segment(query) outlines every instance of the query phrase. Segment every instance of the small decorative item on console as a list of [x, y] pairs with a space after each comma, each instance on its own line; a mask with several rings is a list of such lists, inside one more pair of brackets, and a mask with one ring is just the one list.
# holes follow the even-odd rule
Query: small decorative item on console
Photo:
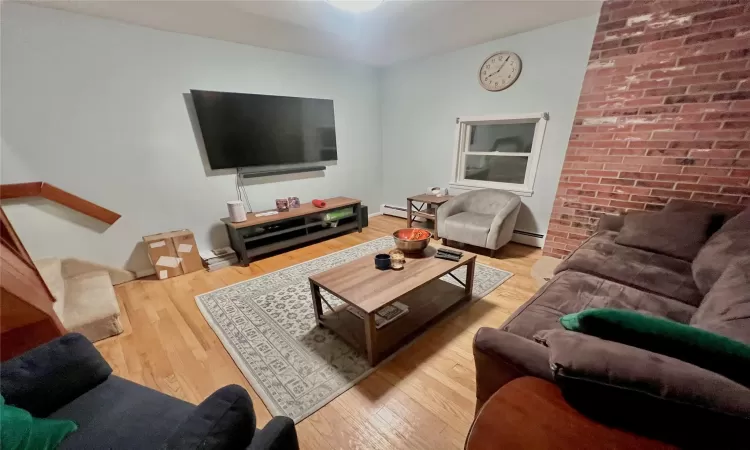
[[288, 207], [291, 208], [299, 208], [300, 206], [300, 201], [298, 197], [288, 197]]
[[287, 199], [276, 199], [275, 204], [276, 202], [276, 208], [278, 212], [287, 212], [289, 209], [289, 203]]
[[317, 207], [318, 208], [322, 208], [326, 207], [326, 202], [322, 200], [317, 199], [313, 199], [312, 202], [313, 206]]

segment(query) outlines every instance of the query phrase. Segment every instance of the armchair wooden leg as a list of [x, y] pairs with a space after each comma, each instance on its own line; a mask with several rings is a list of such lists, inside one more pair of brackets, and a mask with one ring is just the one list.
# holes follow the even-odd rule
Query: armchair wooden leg
[[448, 242], [446, 238], [442, 238], [442, 245], [447, 246], [448, 244]]
[[496, 249], [491, 249], [490, 252], [490, 258], [495, 258]]

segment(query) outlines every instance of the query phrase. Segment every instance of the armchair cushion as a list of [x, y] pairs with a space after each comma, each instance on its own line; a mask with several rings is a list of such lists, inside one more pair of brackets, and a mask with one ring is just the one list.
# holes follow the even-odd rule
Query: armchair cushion
[[74, 420], [80, 429], [66, 438], [57, 450], [71, 450], [100, 448], [111, 450], [159, 449], [195, 409], [195, 405], [113, 375], [103, 383], [90, 390], [51, 414], [49, 418]]
[[494, 215], [468, 212], [463, 212], [450, 216], [445, 221], [444, 228], [440, 229], [442, 234], [450, 239], [459, 241], [467, 244], [485, 247], [490, 229], [490, 227], [494, 219]]
[[493, 189], [478, 189], [458, 195], [441, 206], [437, 212], [437, 221], [441, 237], [448, 239], [495, 250], [504, 245], [511, 239], [520, 208], [520, 198], [515, 194], [505, 191]]
[[27, 410], [35, 417], [45, 417], [105, 381], [112, 372], [111, 368], [87, 338], [77, 333], [70, 333], [26, 352], [0, 365], [0, 388], [7, 404]]

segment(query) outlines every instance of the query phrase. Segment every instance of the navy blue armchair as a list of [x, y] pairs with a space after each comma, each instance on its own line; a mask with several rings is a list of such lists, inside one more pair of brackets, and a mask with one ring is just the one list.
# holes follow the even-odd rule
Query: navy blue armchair
[[0, 365], [0, 391], [8, 404], [28, 410], [33, 416], [73, 420], [80, 428], [62, 442], [58, 449], [204, 449], [295, 450], [299, 448], [293, 421], [286, 417], [275, 417], [262, 429], [257, 429], [252, 402], [247, 392], [240, 386], [232, 385], [219, 389], [197, 406], [113, 375], [111, 368], [91, 343], [80, 334], [71, 333], [27, 352]]

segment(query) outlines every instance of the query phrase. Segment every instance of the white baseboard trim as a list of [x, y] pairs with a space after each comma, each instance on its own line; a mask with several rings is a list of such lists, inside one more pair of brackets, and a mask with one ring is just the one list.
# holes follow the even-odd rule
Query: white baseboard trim
[[543, 248], [544, 244], [544, 237], [532, 236], [527, 235], [529, 234], [520, 234], [517, 229], [513, 234], [511, 241], [522, 244], [540, 248]]
[[372, 213], [368, 214], [368, 218], [370, 218], [383, 215], [383, 213], [381, 212], [374, 212], [376, 213]]
[[[515, 230], [513, 234], [512, 241], [522, 244], [542, 248], [544, 245], [544, 236], [539, 234], [520, 230]], [[406, 208], [398, 205], [382, 204], [380, 208], [383, 215], [394, 216], [406, 219]], [[416, 220], [425, 220], [421, 218], [416, 218]]]

